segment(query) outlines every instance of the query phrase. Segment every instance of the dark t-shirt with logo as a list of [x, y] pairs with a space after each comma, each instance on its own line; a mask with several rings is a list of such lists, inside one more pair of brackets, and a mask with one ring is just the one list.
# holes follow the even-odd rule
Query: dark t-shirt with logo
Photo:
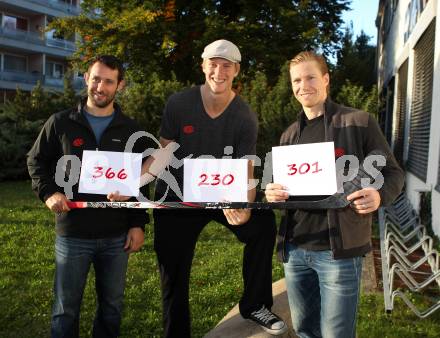
[[[292, 216], [293, 218], [292, 227], [290, 227], [288, 237], [292, 243], [302, 248], [310, 250], [326, 250], [330, 249], [329, 236], [329, 230], [326, 210], [296, 210]], [[304, 144], [321, 142], [325, 142], [325, 135], [324, 116], [322, 115], [311, 120], [305, 119], [305, 124], [299, 138], [298, 144]], [[326, 196], [316, 196], [316, 199], [321, 199]], [[315, 200], [311, 196], [308, 200]]]
[[[211, 118], [204, 109], [199, 85], [172, 95], [168, 100], [163, 113], [160, 134], [163, 138], [177, 142], [180, 146], [174, 153], [175, 158], [182, 161], [181, 165], [177, 170], [170, 165], [169, 171], [176, 179], [183, 194], [183, 158], [196, 158], [204, 156], [218, 158], [241, 158], [247, 155], [255, 155], [258, 128], [256, 115], [249, 107], [237, 94], [222, 114], [215, 118]], [[164, 181], [158, 180], [156, 188], [156, 198], [163, 196], [167, 186]], [[167, 200], [175, 200], [177, 196], [170, 190], [167, 195]]]

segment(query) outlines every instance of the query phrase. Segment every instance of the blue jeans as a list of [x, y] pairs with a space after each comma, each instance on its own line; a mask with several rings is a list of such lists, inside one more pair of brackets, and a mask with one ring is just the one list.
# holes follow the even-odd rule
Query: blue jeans
[[284, 265], [287, 292], [293, 326], [297, 335], [302, 338], [313, 338], [317, 337], [332, 338], [354, 338], [356, 334], [356, 319], [359, 296], [362, 265], [362, 257], [334, 260], [330, 250], [320, 251], [312, 251], [299, 248], [289, 243], [286, 248], [286, 253], [288, 260]]
[[93, 264], [95, 272], [95, 287], [97, 295], [97, 308], [93, 328], [93, 337], [117, 337], [119, 334], [128, 259], [128, 255], [123, 248], [126, 239], [126, 235], [113, 238], [97, 239], [83, 239], [57, 236], [55, 245], [56, 267], [54, 285], [54, 294], [55, 298], [52, 315], [51, 330], [51, 338], [66, 337], [79, 337], [79, 314], [84, 289], [91, 264]]

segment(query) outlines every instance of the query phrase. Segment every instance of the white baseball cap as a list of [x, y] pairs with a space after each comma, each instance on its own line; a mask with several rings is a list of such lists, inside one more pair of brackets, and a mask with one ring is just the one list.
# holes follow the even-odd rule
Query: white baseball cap
[[208, 59], [217, 57], [219, 58], [223, 58], [235, 63], [239, 63], [241, 60], [241, 54], [237, 46], [231, 42], [227, 40], [221, 39], [222, 40], [217, 40], [211, 43], [204, 48], [204, 53], [200, 56], [204, 59]]

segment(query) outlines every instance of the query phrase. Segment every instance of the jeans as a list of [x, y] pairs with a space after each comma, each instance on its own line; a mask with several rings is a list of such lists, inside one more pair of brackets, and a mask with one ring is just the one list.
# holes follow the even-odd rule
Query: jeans
[[51, 325], [51, 337], [56, 338], [60, 337], [67, 338], [79, 337], [79, 314], [84, 289], [91, 263], [95, 271], [95, 287], [97, 295], [97, 308], [93, 328], [93, 338], [117, 337], [119, 334], [128, 259], [128, 255], [123, 249], [126, 238], [125, 234], [117, 237], [101, 239], [83, 239], [57, 236], [55, 246], [56, 266], [54, 284], [54, 302]]
[[320, 251], [305, 250], [288, 243], [286, 249], [286, 256], [288, 260], [284, 265], [287, 292], [293, 327], [297, 335], [302, 338], [313, 338], [317, 337], [332, 338], [354, 338], [356, 334], [356, 321], [362, 266], [362, 257], [334, 260], [330, 250]]

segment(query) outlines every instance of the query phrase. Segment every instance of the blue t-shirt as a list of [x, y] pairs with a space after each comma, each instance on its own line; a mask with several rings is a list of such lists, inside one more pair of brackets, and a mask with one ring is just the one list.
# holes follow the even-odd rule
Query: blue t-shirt
[[96, 116], [91, 114], [84, 110], [84, 113], [95, 135], [98, 145], [99, 143], [102, 135], [104, 131], [108, 126], [113, 119], [114, 117], [114, 112], [112, 112], [112, 114], [108, 116]]

